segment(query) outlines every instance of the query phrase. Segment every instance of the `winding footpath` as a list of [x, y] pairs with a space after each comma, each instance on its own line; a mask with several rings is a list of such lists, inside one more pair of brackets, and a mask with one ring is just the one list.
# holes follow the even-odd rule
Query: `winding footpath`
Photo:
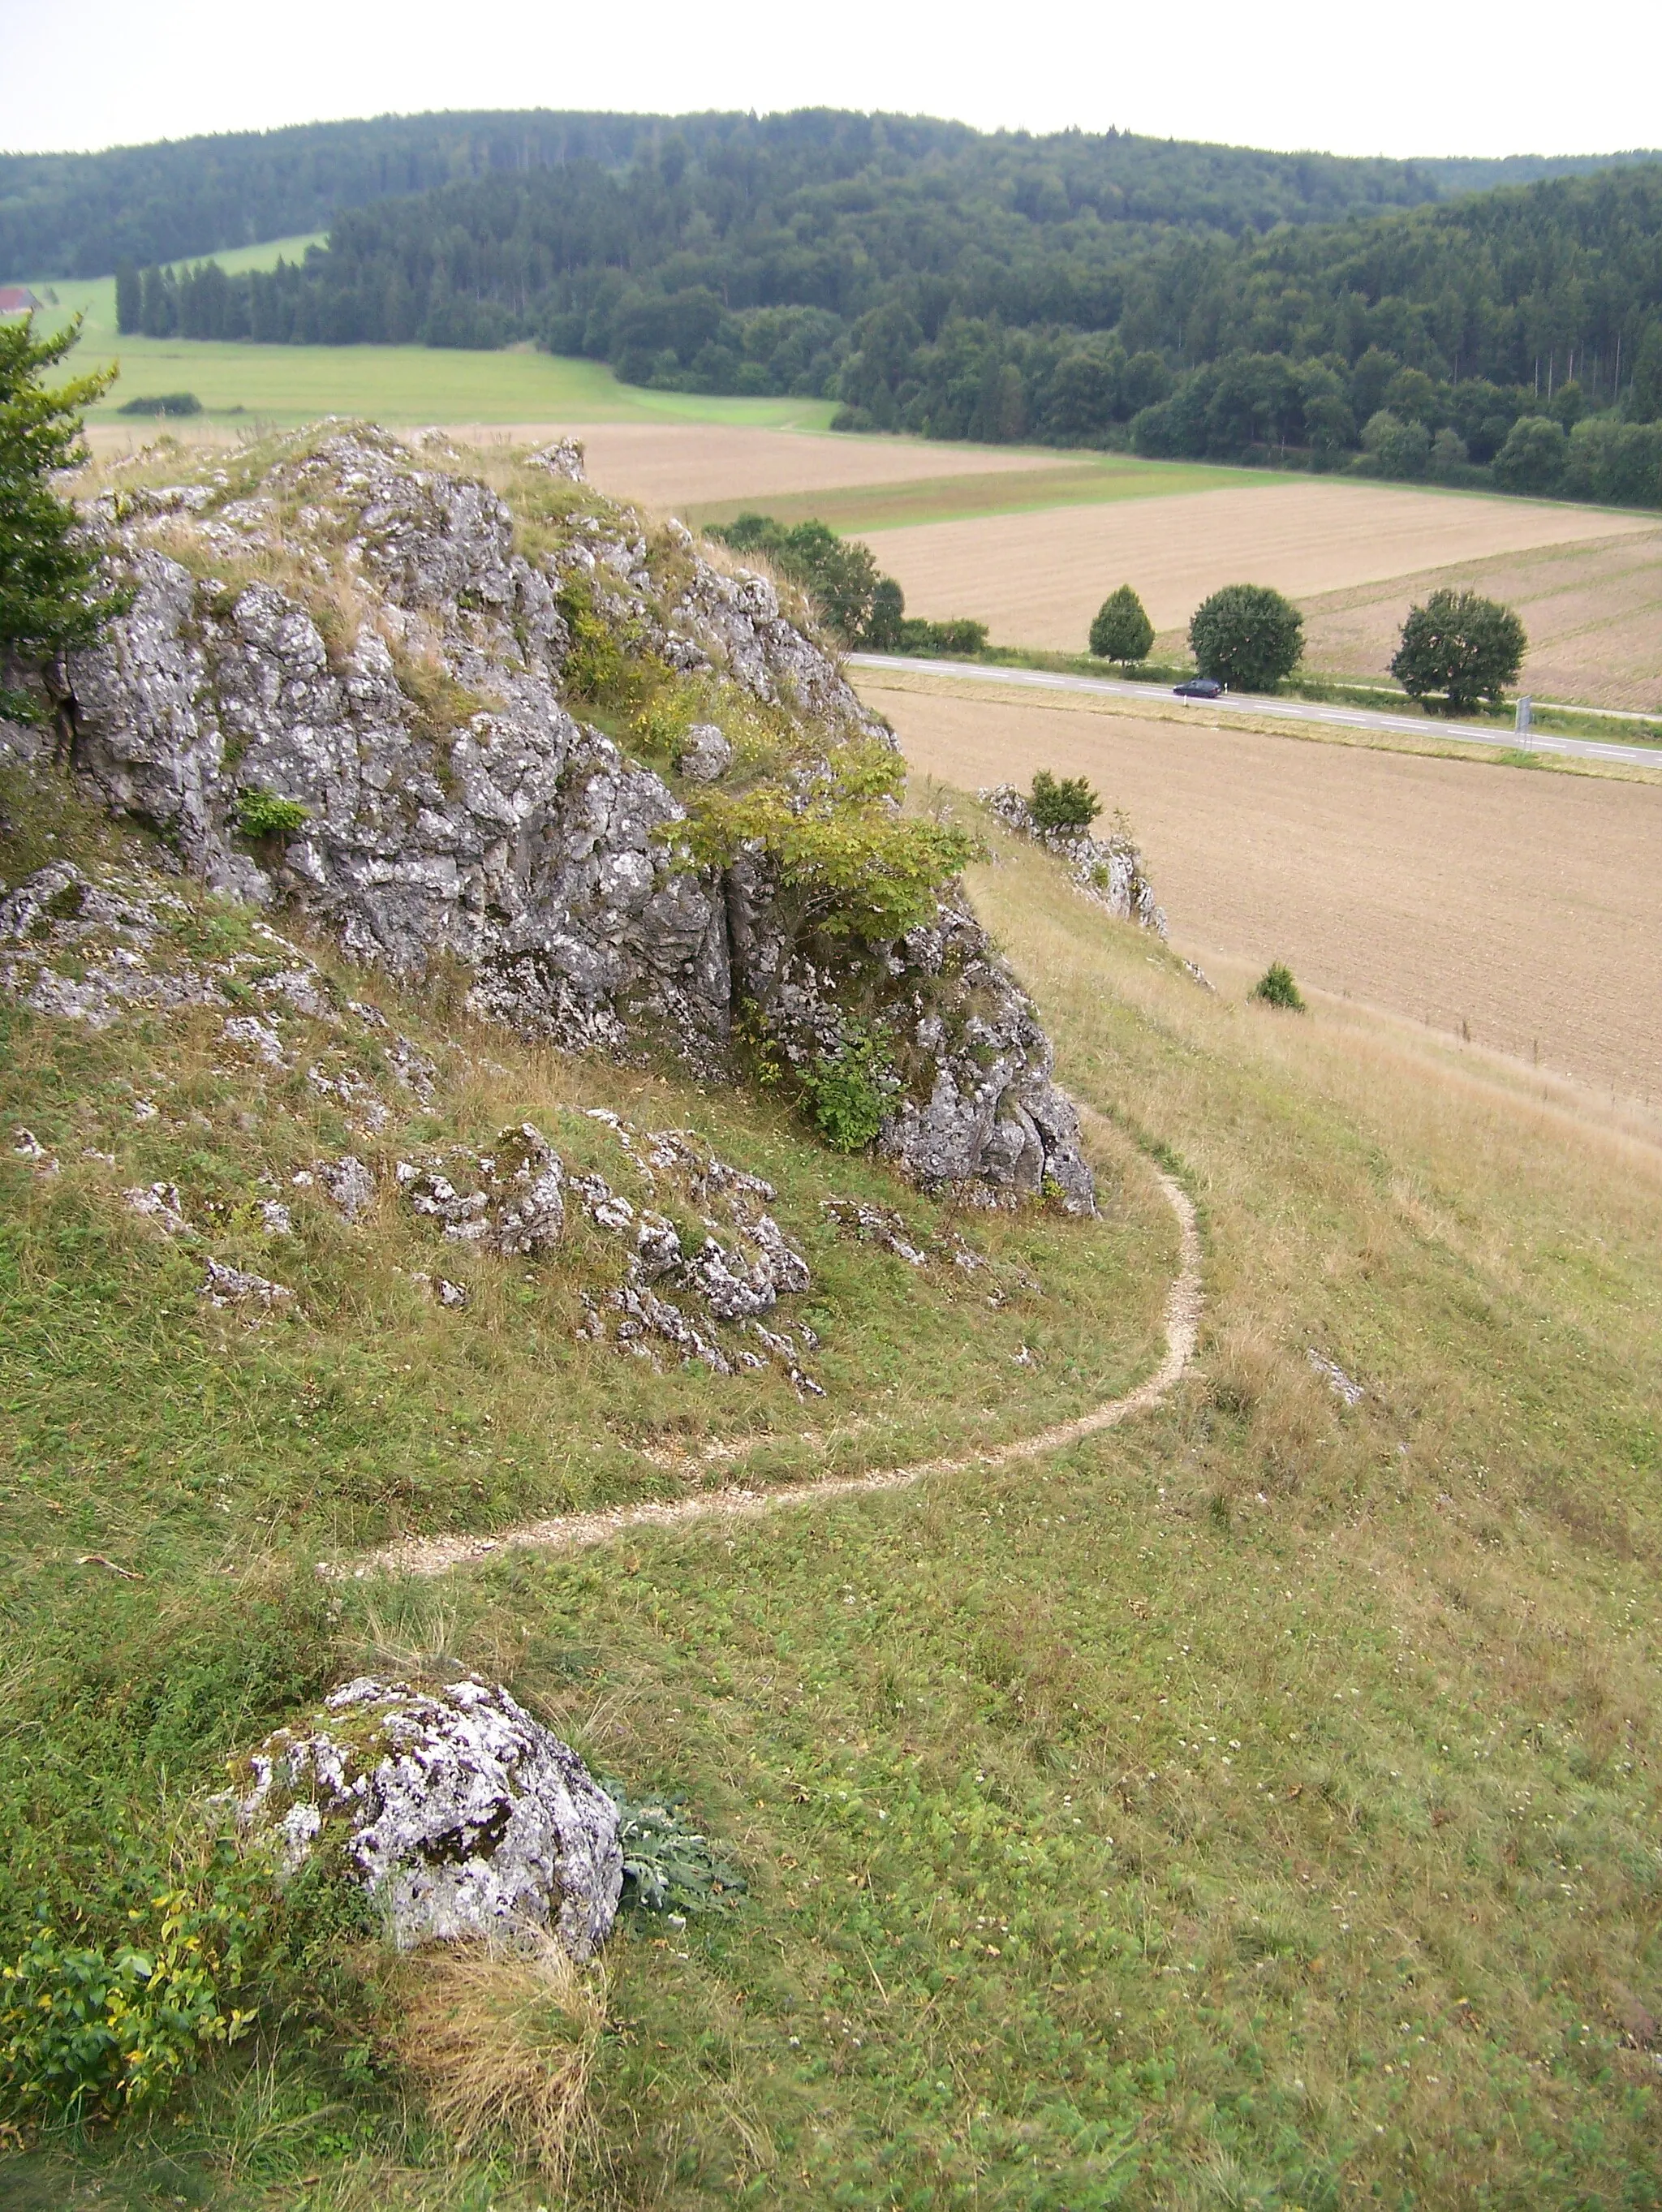
[[1076, 1418], [983, 1451], [762, 1491], [734, 1485], [666, 1502], [651, 1501], [527, 1522], [489, 1536], [451, 1535], [413, 1538], [320, 1571], [332, 1579], [355, 1579], [381, 1571], [429, 1577], [511, 1549], [575, 1551], [590, 1548], [635, 1530], [673, 1528], [704, 1519], [754, 1518], [776, 1510], [911, 1487], [928, 1477], [997, 1468], [1051, 1453], [1158, 1407], [1181, 1378], [1196, 1352], [1202, 1303], [1201, 1243], [1193, 1203], [1173, 1177], [1155, 1169], [1155, 1179], [1179, 1226], [1180, 1263], [1165, 1304], [1166, 1353], [1154, 1373], [1126, 1395], [1105, 1401]]

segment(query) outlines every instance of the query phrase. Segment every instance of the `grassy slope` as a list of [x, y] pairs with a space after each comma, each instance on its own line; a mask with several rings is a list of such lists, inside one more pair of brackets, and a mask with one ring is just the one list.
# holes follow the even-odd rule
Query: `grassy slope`
[[[715, 422], [765, 428], [825, 429], [835, 410], [830, 402], [797, 399], [747, 399], [652, 392], [619, 385], [605, 363], [552, 356], [527, 349], [482, 352], [409, 346], [277, 346], [119, 336], [116, 329], [113, 278], [53, 284], [63, 313], [82, 313], [87, 321], [76, 366], [90, 367], [119, 359], [123, 372], [118, 385], [89, 419], [101, 421], [132, 397], [191, 390], [210, 414], [238, 413], [285, 425], [335, 412], [394, 422], [599, 421]], [[215, 257], [229, 270], [272, 266], [280, 255], [296, 259], [314, 240], [296, 237]]]
[[[1043, 1464], [755, 1524], [643, 1537], [579, 1560], [508, 1557], [436, 1585], [349, 1586], [332, 1620], [302, 1566], [314, 1546], [664, 1481], [630, 1449], [670, 1426], [728, 1428], [734, 1404], [678, 1376], [647, 1392], [612, 1354], [591, 1369], [554, 1323], [569, 1287], [482, 1283], [468, 1316], [438, 1316], [389, 1274], [417, 1240], [382, 1223], [364, 1256], [320, 1227], [305, 1249], [307, 1320], [246, 1337], [198, 1316], [186, 1261], [111, 1213], [105, 1186], [168, 1170], [229, 1186], [314, 1144], [295, 1104], [213, 1075], [205, 1036], [174, 1060], [175, 1107], [135, 1133], [120, 1085], [155, 1083], [137, 1035], [88, 1040], [13, 1018], [5, 1102], [72, 1163], [52, 1184], [8, 1164], [12, 1677], [6, 1789], [33, 1796], [40, 1850], [95, 1884], [108, 1845], [85, 1811], [194, 1784], [219, 1751], [371, 1648], [455, 1656], [506, 1677], [606, 1770], [680, 1788], [752, 1878], [752, 1901], [728, 1919], [620, 1930], [585, 2204], [1104, 2205], [1648, 2205], [1660, 2202], [1648, 2014], [1661, 2012], [1655, 1838], [1662, 1163], [1335, 1009], [1301, 1021], [1206, 998], [1141, 940], [1060, 890], [1047, 863], [1006, 847], [974, 889], [1045, 1002], [1077, 1094], [1175, 1148], [1206, 1211], [1210, 1305], [1202, 1373], [1165, 1414]], [[447, 2169], [387, 2076], [288, 2037], [269, 2072], [243, 2058], [206, 2075], [183, 2120], [126, 2143], [0, 2166], [6, 2202], [530, 2208], [549, 2193], [505, 2166]], [[974, 1424], [1009, 1351], [975, 1299], [948, 1308], [865, 1255], [816, 1246], [843, 1345], [907, 1391], [941, 1392], [916, 1429]], [[1103, 1231], [1006, 1230], [1104, 1340], [1103, 1382], [1146, 1361], [1170, 1242], [1128, 1168]], [[781, 1181], [786, 1226], [804, 1226], [819, 1189], [884, 1183], [814, 1156], [770, 1109], [654, 1092]], [[466, 1127], [637, 1084], [524, 1057], [495, 1041], [508, 1076], [461, 1073], [441, 1107]], [[1309, 1372], [1306, 1344], [1336, 1356], [1373, 1394], [1346, 1413]], [[1075, 1402], [1054, 1353], [1037, 1373], [1034, 1409]], [[89, 1547], [144, 1568], [142, 1586], [71, 1564]], [[740, 1420], [807, 1425], [776, 1387]], [[73, 1161], [82, 1142], [119, 1152], [119, 1172]], [[829, 1415], [860, 1401], [861, 1376], [842, 1371]]]

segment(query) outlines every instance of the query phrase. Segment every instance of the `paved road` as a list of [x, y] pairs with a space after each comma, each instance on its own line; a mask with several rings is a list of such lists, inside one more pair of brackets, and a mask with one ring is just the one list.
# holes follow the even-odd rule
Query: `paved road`
[[[1239, 713], [1263, 714], [1282, 720], [1384, 732], [1400, 738], [1420, 732], [1511, 749], [1519, 743], [1513, 732], [1453, 721], [1419, 722], [1403, 714], [1318, 702], [1237, 694], [1219, 702], [1194, 702], [1198, 708], [1218, 703]], [[848, 655], [850, 665], [900, 672], [928, 671], [948, 678], [1022, 688], [1083, 692], [1172, 704], [1173, 694], [1165, 686], [1043, 671], [921, 658], [856, 653]], [[1531, 750], [1608, 763], [1662, 767], [1662, 748], [1552, 735], [1537, 730], [1530, 734]]]

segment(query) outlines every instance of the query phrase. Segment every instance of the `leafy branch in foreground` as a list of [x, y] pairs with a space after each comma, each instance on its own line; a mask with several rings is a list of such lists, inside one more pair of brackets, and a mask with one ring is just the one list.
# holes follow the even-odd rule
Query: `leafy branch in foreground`
[[128, 604], [129, 593], [99, 592], [97, 550], [79, 537], [75, 510], [52, 489], [52, 476], [82, 461], [81, 410], [100, 396], [114, 380], [115, 369], [100, 370], [49, 390], [41, 374], [64, 359], [79, 338], [79, 318], [55, 337], [36, 340], [31, 318], [0, 325], [0, 713], [34, 720], [39, 703], [15, 682], [69, 648], [90, 643], [106, 623]]
[[897, 805], [905, 772], [899, 758], [879, 745], [849, 747], [785, 782], [765, 782], [737, 794], [717, 789], [700, 799], [681, 834], [700, 865], [725, 868], [746, 853], [766, 859], [793, 899], [797, 928], [886, 943], [928, 916], [938, 890], [981, 854], [980, 842], [959, 827], [903, 817]]

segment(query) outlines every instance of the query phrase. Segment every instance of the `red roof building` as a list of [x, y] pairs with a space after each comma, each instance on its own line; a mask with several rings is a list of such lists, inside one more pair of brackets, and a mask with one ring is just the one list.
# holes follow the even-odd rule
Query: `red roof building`
[[0, 286], [0, 316], [27, 313], [39, 308], [41, 303], [27, 286]]

